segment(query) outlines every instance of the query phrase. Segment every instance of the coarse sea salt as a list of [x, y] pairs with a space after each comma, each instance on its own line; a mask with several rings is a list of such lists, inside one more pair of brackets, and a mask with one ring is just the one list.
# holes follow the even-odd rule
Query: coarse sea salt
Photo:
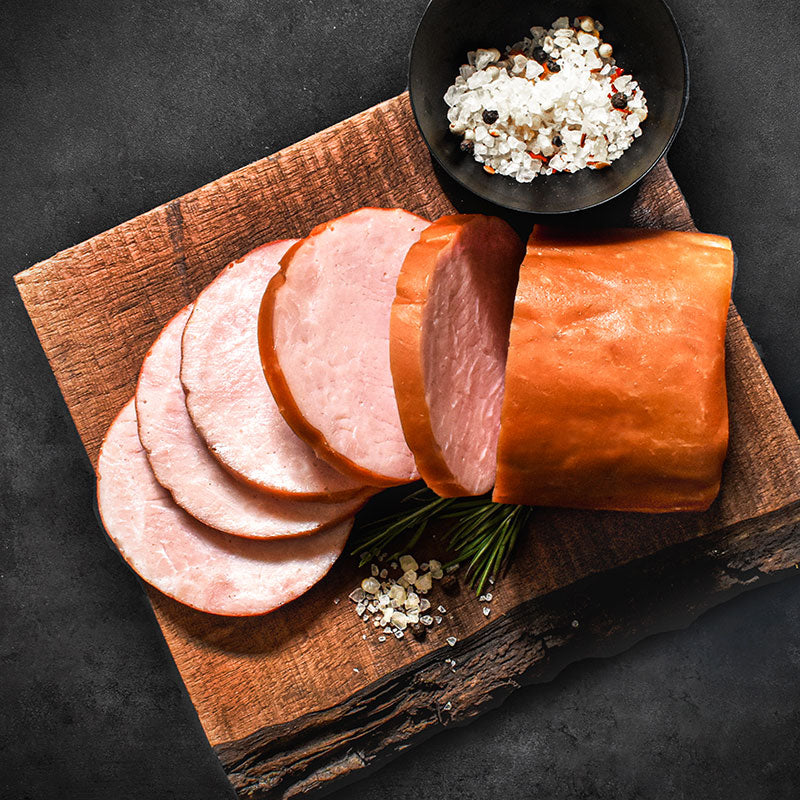
[[583, 168], [602, 169], [621, 157], [639, 135], [648, 111], [644, 93], [635, 79], [616, 66], [611, 45], [599, 38], [604, 26], [589, 17], [577, 17], [570, 26], [568, 17], [561, 17], [548, 29], [532, 27], [530, 36], [506, 48], [504, 54], [493, 48], [468, 52], [468, 60], [445, 94], [451, 131], [463, 137], [462, 145], [488, 172], [506, 175], [526, 184], [538, 176], [562, 172], [573, 173]]

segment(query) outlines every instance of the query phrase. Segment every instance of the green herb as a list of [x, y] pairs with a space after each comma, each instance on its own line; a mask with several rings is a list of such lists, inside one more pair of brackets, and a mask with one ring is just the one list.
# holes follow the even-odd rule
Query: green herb
[[426, 531], [430, 523], [438, 520], [449, 522], [447, 546], [453, 557], [444, 566], [465, 565], [465, 580], [477, 593], [481, 593], [488, 579], [497, 577], [505, 570], [519, 534], [526, 527], [532, 508], [527, 506], [492, 503], [489, 495], [463, 498], [441, 498], [425, 487], [403, 498], [394, 512], [379, 519], [369, 522], [363, 529], [353, 553], [360, 556], [360, 566], [377, 559], [381, 553], [390, 553], [389, 558], [397, 558], [400, 554], [410, 552]]

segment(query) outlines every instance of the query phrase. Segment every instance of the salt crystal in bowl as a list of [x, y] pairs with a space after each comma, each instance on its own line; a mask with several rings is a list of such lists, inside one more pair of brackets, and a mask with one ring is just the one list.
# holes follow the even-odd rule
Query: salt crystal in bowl
[[[491, 3], [468, 0], [431, 0], [418, 28], [411, 51], [409, 75], [409, 91], [415, 119], [434, 158], [451, 177], [474, 194], [497, 205], [514, 210], [538, 214], [561, 214], [587, 209], [614, 198], [643, 178], [666, 152], [678, 132], [688, 98], [689, 75], [685, 48], [674, 18], [663, 0], [620, 0], [578, 3], [544, 0], [525, 4], [510, 0], [495, 0]], [[569, 20], [586, 15], [603, 23], [602, 40], [612, 45], [616, 64], [638, 81], [647, 99], [648, 115], [642, 126], [642, 134], [610, 167], [536, 177], [531, 183], [520, 183], [511, 177], [488, 173], [472, 156], [460, 149], [461, 137], [451, 134], [444, 95], [467, 60], [467, 52], [483, 48], [503, 49], [527, 36], [532, 25], [549, 28], [556, 19], [565, 15]]]

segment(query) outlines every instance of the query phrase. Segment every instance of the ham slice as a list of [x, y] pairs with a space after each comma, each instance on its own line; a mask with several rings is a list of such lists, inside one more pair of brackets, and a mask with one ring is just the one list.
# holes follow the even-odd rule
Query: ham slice
[[510, 226], [499, 218], [480, 215], [455, 215], [441, 218], [428, 227], [407, 254], [397, 284], [397, 293], [392, 308], [390, 346], [394, 387], [403, 428], [421, 477], [440, 496], [451, 497], [482, 494], [493, 488], [507, 349], [519, 265], [525, 252], [523, 244]]
[[307, 238], [292, 247], [281, 261], [281, 271], [272, 279], [263, 300], [259, 328], [262, 363], [275, 399], [289, 425], [322, 457], [351, 478], [377, 487], [406, 483], [418, 477], [412, 453], [406, 444], [395, 400], [389, 357], [389, 323], [397, 278], [407, 251], [430, 223], [401, 209], [364, 208], [316, 227]]
[[195, 427], [217, 460], [238, 478], [269, 492], [301, 499], [334, 502], [352, 498], [363, 488], [363, 482], [346, 477], [315, 456], [311, 448], [298, 438], [283, 420], [261, 370], [257, 336], [257, 318], [260, 301], [267, 284], [277, 270], [279, 259], [294, 242], [282, 241], [263, 245], [225, 268], [197, 299], [183, 335], [181, 378], [186, 394], [186, 404]]
[[213, 528], [236, 535], [255, 538], [285, 537], [313, 533], [354, 515], [373, 492], [365, 489], [353, 499], [339, 504], [295, 500], [266, 493], [238, 480], [220, 466], [196, 431], [186, 409], [184, 392], [180, 382], [181, 336], [192, 309], [190, 305], [176, 315], [165, 327], [144, 359], [136, 391], [136, 410], [140, 439], [156, 478], [171, 494], [176, 503], [197, 519]]
[[352, 524], [352, 519], [321, 533], [288, 539], [254, 540], [224, 534], [200, 523], [177, 506], [168, 493], [156, 480], [139, 439], [134, 401], [130, 400], [108, 431], [98, 461], [98, 505], [104, 526], [125, 560], [147, 582], [165, 594], [193, 608], [215, 614], [237, 616], [261, 614], [272, 610], [301, 595], [326, 574], [343, 549]]
[[728, 438], [728, 424], [724, 361], [724, 342], [734, 260], [729, 239], [706, 234], [639, 230], [610, 230], [588, 233], [572, 233], [535, 227], [521, 268], [511, 332], [498, 452], [498, 465], [494, 498], [497, 502], [647, 512], [706, 510], [718, 493]]

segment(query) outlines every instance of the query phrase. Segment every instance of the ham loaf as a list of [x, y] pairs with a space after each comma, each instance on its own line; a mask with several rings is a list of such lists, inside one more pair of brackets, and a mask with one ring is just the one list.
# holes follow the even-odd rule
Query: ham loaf
[[412, 453], [406, 444], [395, 399], [389, 357], [389, 324], [396, 283], [405, 255], [429, 222], [400, 209], [364, 208], [316, 227], [307, 238], [290, 248], [266, 291], [260, 312], [259, 337], [263, 370], [286, 422], [323, 458], [353, 480], [380, 487], [406, 483], [418, 477]]
[[266, 491], [298, 499], [336, 502], [352, 498], [363, 489], [363, 481], [344, 476], [316, 456], [310, 447], [298, 438], [284, 421], [262, 374], [258, 349], [257, 328], [258, 309], [265, 288], [279, 266], [279, 260], [294, 241], [280, 241], [263, 245], [227, 267], [198, 297], [183, 335], [181, 377], [186, 395], [186, 404], [194, 425], [216, 459], [238, 478]]
[[219, 464], [196, 431], [186, 409], [184, 393], [180, 382], [181, 338], [185, 324], [192, 309], [188, 306], [176, 315], [165, 327], [145, 357], [136, 390], [136, 410], [140, 439], [156, 478], [171, 494], [176, 503], [201, 522], [224, 532], [252, 538], [270, 538], [309, 534], [331, 526], [355, 514], [373, 492], [365, 489], [353, 499], [338, 504], [298, 500], [267, 493], [238, 480]]
[[288, 539], [256, 540], [227, 535], [204, 525], [178, 507], [167, 492], [156, 480], [139, 439], [134, 401], [130, 400], [108, 430], [98, 461], [98, 507], [106, 531], [130, 566], [147, 582], [165, 594], [198, 610], [221, 615], [240, 616], [267, 613], [299, 596], [325, 575], [343, 549], [352, 524], [352, 519], [321, 533]]
[[520, 273], [511, 331], [493, 500], [497, 502], [647, 512], [706, 510], [717, 494], [729, 436], [724, 363], [724, 342], [734, 260], [729, 239], [706, 234], [642, 230], [610, 230], [582, 233], [534, 227]]
[[455, 215], [441, 218], [428, 227], [406, 255], [397, 285], [391, 320], [391, 365], [401, 422], [421, 477], [437, 494], [447, 497], [484, 494], [494, 485], [505, 367], [517, 275], [525, 247], [511, 227], [499, 218], [480, 215]]

